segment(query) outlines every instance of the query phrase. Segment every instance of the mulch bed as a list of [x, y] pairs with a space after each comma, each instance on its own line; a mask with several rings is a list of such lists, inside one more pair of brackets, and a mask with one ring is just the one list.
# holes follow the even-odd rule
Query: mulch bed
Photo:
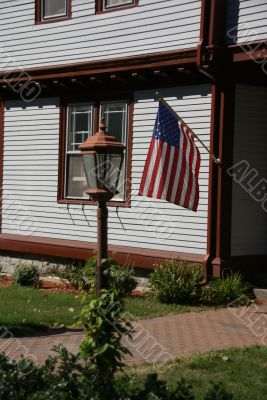
[[[60, 281], [58, 282], [52, 282], [48, 280], [42, 279], [39, 283], [38, 288], [45, 291], [62, 292], [68, 292], [80, 295], [84, 294], [74, 289], [71, 285]], [[12, 286], [12, 278], [10, 277], [1, 277], [0, 280], [0, 287], [8, 287]]]

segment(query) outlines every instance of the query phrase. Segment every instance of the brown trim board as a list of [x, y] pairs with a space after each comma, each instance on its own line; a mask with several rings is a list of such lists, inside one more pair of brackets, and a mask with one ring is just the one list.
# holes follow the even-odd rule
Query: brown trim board
[[235, 113], [235, 83], [229, 78], [225, 77], [225, 81], [216, 89], [218, 90], [217, 95], [217, 125], [218, 155], [222, 163], [218, 166], [216, 179], [217, 185], [216, 220], [216, 252], [215, 257], [212, 261], [213, 273], [213, 277], [219, 277], [226, 262], [230, 258], [231, 252], [231, 242], [232, 202], [232, 181], [230, 177], [227, 173], [227, 169], [232, 166], [233, 158], [234, 125]]
[[156, 68], [175, 65], [195, 64], [196, 60], [196, 49], [194, 48], [179, 50], [154, 53], [138, 56], [132, 56], [101, 61], [85, 62], [68, 64], [64, 64], [56, 66], [46, 67], [40, 67], [25, 69], [24, 70], [27, 76], [21, 76], [21, 70], [11, 70], [1, 71], [0, 73], [0, 83], [6, 83], [9, 79], [3, 78], [7, 75], [12, 82], [23, 81], [28, 80], [28, 73], [32, 79], [46, 79], [72, 77], [105, 73], [119, 72], [132, 70]]
[[[15, 235], [7, 234], [0, 234], [0, 250], [5, 251], [11, 251], [35, 254], [61, 257], [82, 260], [86, 260], [95, 253], [96, 247], [96, 243], [76, 241], [61, 239], [57, 239], [41, 237]], [[115, 258], [120, 264], [129, 264], [140, 268], [153, 269], [154, 265], [166, 259], [174, 259], [179, 258], [184, 260], [202, 264], [204, 261], [205, 255], [201, 255], [168, 251], [153, 250], [149, 249], [124, 246], [109, 245], [109, 255]]]
[[2, 211], [3, 197], [2, 199], [3, 193], [3, 171], [4, 151], [4, 103], [2, 99], [0, 99], [0, 233], [2, 230]]

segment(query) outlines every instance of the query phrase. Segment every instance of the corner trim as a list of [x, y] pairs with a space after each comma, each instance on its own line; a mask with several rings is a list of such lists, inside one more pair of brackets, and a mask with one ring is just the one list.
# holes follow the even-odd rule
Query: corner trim
[[0, 234], [2, 231], [2, 220], [3, 200], [3, 174], [4, 154], [4, 116], [5, 112], [4, 107], [4, 103], [2, 99], [0, 99]]

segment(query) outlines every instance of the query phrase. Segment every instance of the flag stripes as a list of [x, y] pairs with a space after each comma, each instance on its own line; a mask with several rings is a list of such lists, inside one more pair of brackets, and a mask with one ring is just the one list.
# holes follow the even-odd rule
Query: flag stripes
[[200, 165], [200, 154], [193, 138], [193, 134], [187, 126], [167, 108], [164, 103], [160, 101], [156, 122], [146, 161], [139, 191], [139, 195], [154, 198], [165, 200], [191, 210], [196, 211], [198, 206], [199, 198], [199, 191], [198, 180]]

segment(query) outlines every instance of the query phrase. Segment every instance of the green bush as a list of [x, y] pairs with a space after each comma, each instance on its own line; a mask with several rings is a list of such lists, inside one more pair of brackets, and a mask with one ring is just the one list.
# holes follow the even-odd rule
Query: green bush
[[[50, 357], [45, 361], [44, 365], [40, 366], [22, 359], [19, 361], [12, 361], [6, 356], [0, 353], [0, 400], [7, 400], [119, 400], [200, 400], [194, 393], [192, 386], [183, 379], [177, 381], [177, 386], [173, 389], [169, 388], [166, 381], [158, 379], [157, 374], [150, 374], [145, 377], [143, 384], [133, 385], [133, 377], [128, 374], [116, 379], [111, 379], [108, 383], [92, 368], [88, 364], [85, 368], [82, 358], [78, 355], [73, 355], [65, 348], [61, 346], [53, 349], [58, 355]], [[226, 391], [222, 384], [213, 385], [204, 398], [204, 400], [234, 400], [233, 395]]]
[[95, 367], [95, 371], [99, 373], [99, 378], [106, 381], [112, 378], [115, 372], [124, 366], [122, 360], [125, 355], [131, 354], [127, 348], [123, 346], [122, 341], [123, 336], [130, 334], [131, 324], [122, 317], [125, 312], [125, 307], [118, 296], [116, 291], [106, 290], [102, 290], [100, 295], [97, 299], [93, 292], [83, 298], [84, 305], [77, 324], [85, 326], [84, 331], [85, 337], [81, 343], [80, 348], [81, 354], [87, 365]]
[[[107, 288], [111, 290], [116, 290], [121, 297], [125, 295], [136, 288], [137, 282], [134, 276], [135, 274], [134, 268], [116, 263], [113, 259], [102, 260], [105, 268], [104, 275], [106, 280]], [[87, 260], [83, 268], [76, 264], [71, 265], [63, 272], [60, 274], [60, 278], [69, 280], [69, 281], [75, 289], [80, 290], [89, 291], [94, 288], [95, 284], [96, 264], [96, 257], [94, 256]]]
[[202, 288], [201, 295], [200, 299], [202, 303], [213, 305], [228, 305], [232, 302], [240, 303], [241, 305], [244, 300], [247, 301], [247, 297], [250, 293], [250, 287], [248, 283], [244, 282], [242, 276], [238, 273], [232, 273], [224, 277], [212, 280], [210, 283]]
[[153, 291], [161, 302], [170, 303], [190, 303], [198, 298], [199, 286], [202, 279], [202, 272], [200, 267], [193, 263], [189, 263], [181, 260], [168, 260], [156, 267], [155, 271], [150, 274], [150, 283]]
[[118, 265], [115, 261], [111, 260], [107, 260], [107, 267], [104, 272], [107, 284], [108, 289], [112, 290], [117, 292], [120, 297], [124, 296], [136, 288], [137, 284], [135, 277], [135, 273], [134, 268], [126, 265]]
[[18, 266], [15, 271], [12, 277], [13, 284], [15, 284], [23, 286], [30, 286], [38, 284], [40, 276], [40, 275], [37, 268], [32, 266]]
[[76, 262], [72, 262], [74, 263], [68, 265], [64, 271], [62, 271], [58, 272], [58, 276], [63, 280], [68, 280], [73, 287], [75, 289], [80, 291], [89, 289], [88, 288], [88, 284], [86, 279], [85, 278], [85, 274], [83, 266]]

